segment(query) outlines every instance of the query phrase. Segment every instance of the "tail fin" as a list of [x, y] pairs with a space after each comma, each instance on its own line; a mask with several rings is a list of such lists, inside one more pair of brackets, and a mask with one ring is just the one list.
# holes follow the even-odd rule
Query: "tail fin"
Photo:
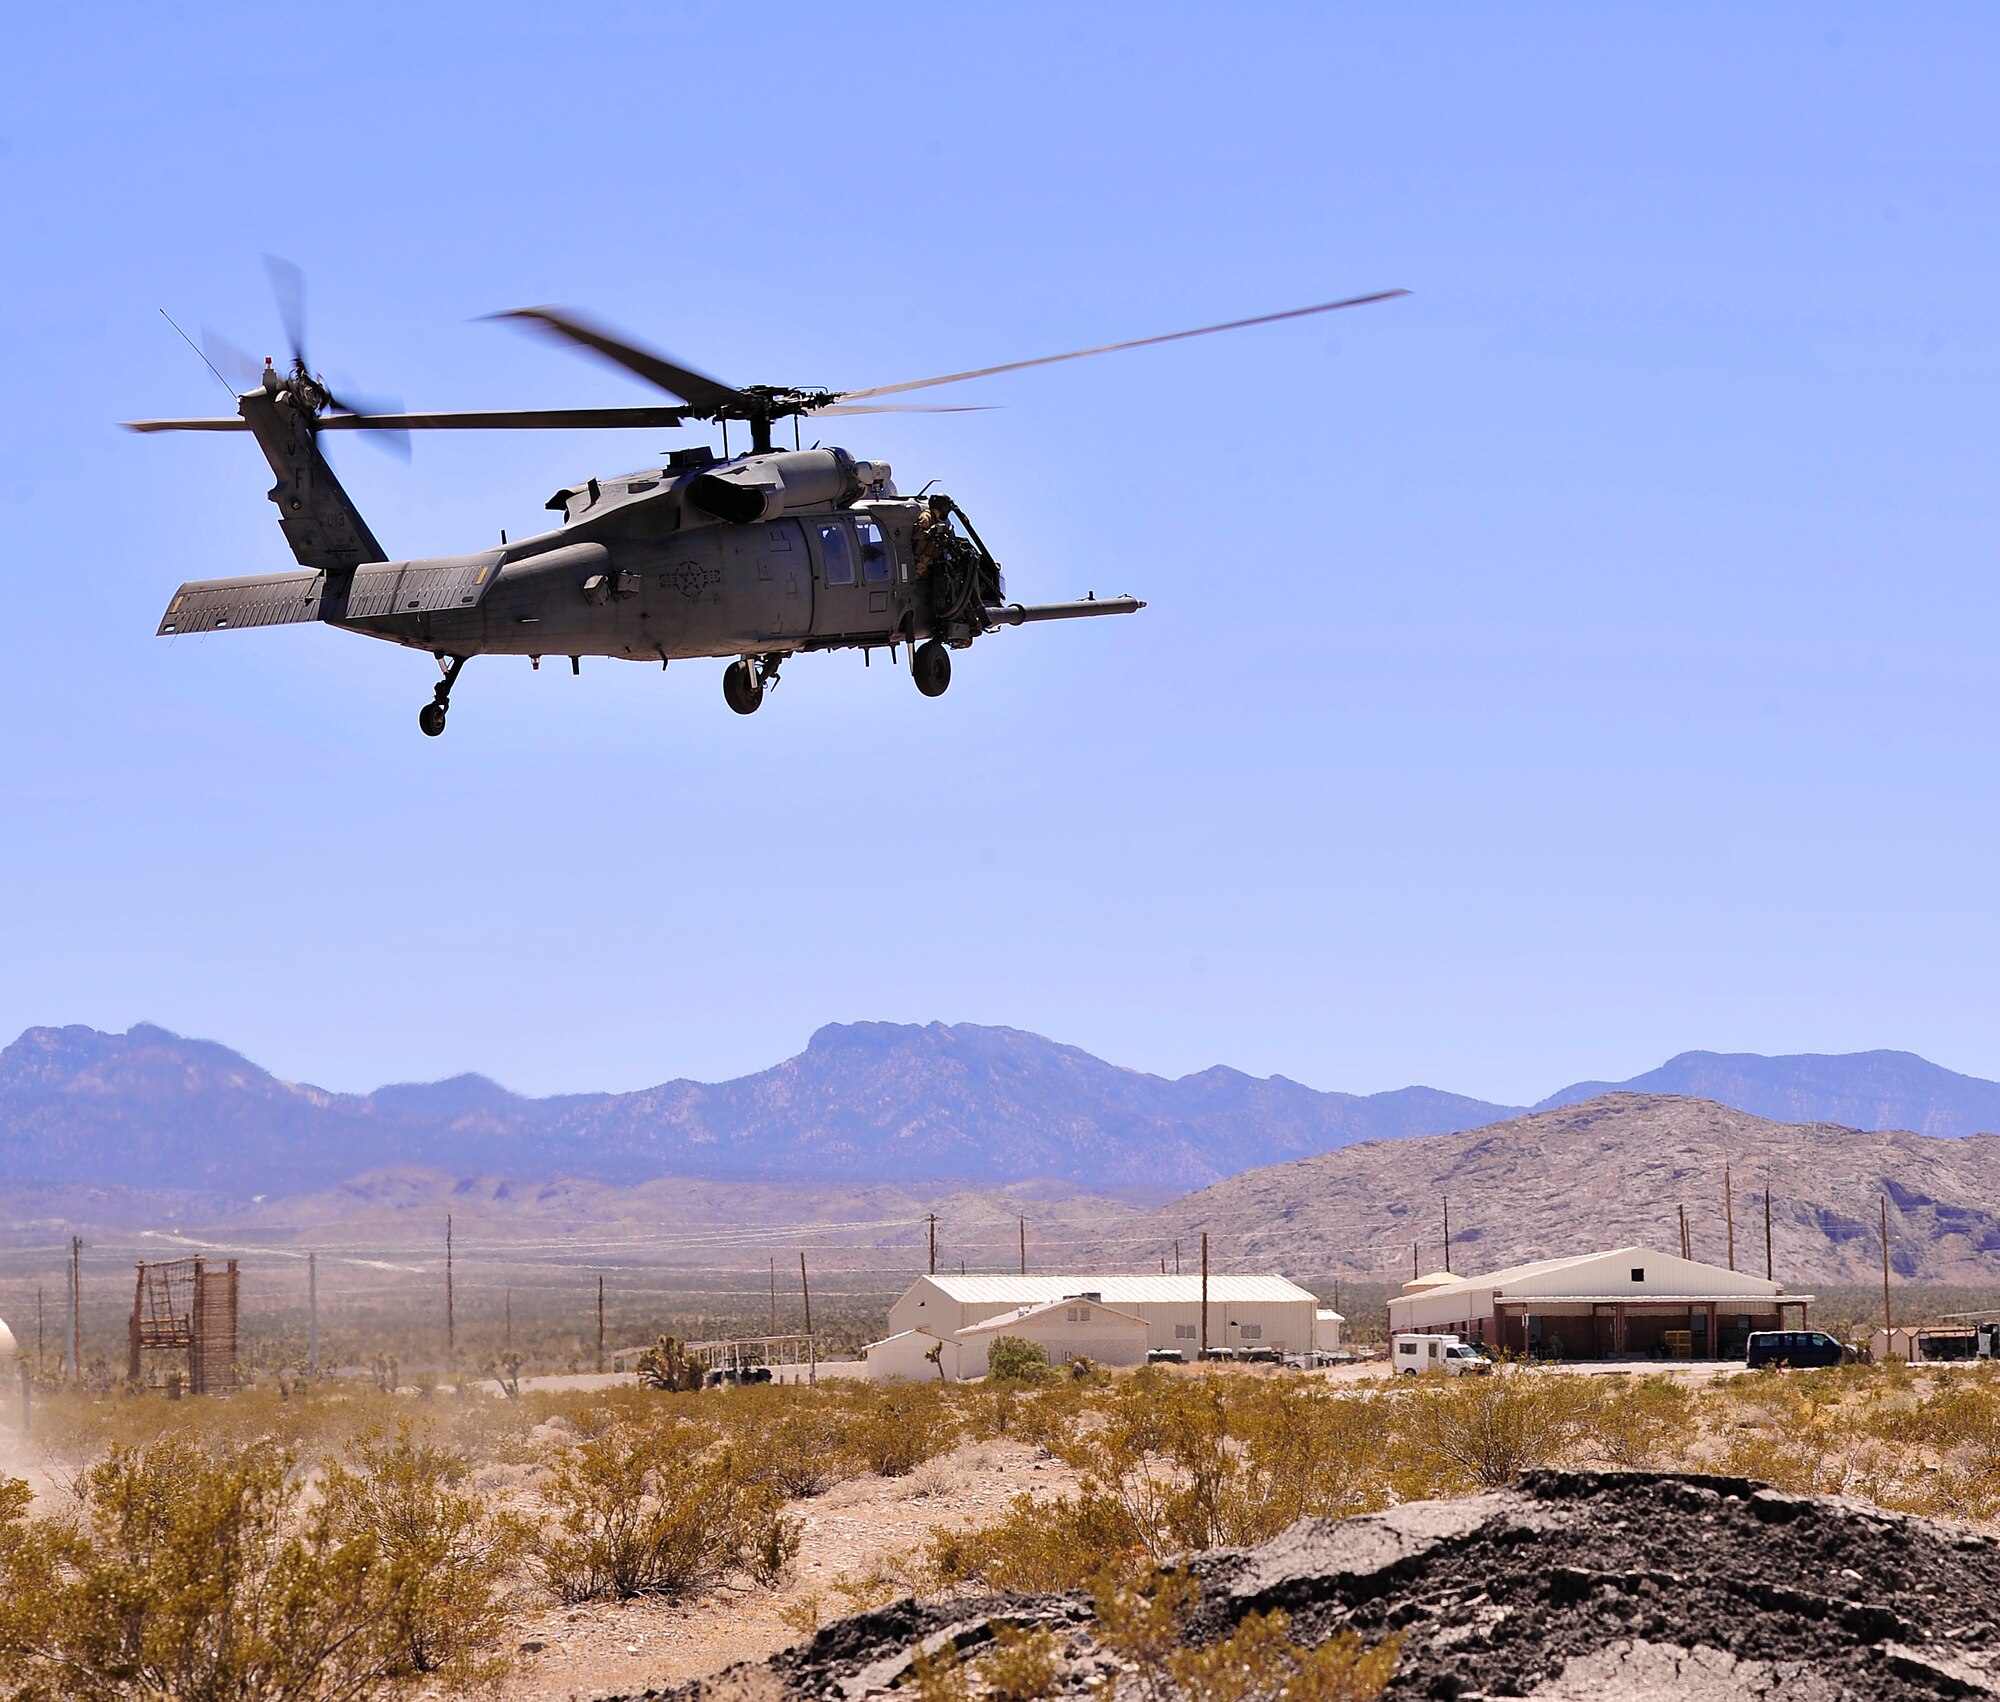
[[268, 496], [279, 508], [282, 527], [298, 563], [335, 574], [348, 573], [362, 563], [385, 560], [383, 550], [317, 447], [315, 415], [292, 403], [287, 394], [255, 389], [239, 398], [239, 410], [278, 478]]

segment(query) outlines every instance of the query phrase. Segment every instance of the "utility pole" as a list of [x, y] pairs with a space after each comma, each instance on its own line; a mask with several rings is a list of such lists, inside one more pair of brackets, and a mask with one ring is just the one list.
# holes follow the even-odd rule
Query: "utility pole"
[[1725, 1209], [1727, 1236], [1728, 1269], [1733, 1272], [1736, 1270], [1736, 1254], [1733, 1221], [1733, 1204], [1730, 1168], [1726, 1163], [1725, 1168]]
[[813, 1334], [810, 1306], [810, 1294], [805, 1252], [800, 1252], [800, 1269], [806, 1334], [808, 1339], [809, 1367], [809, 1386], [816, 1386], [816, 1345]]
[[1448, 1196], [1443, 1198], [1443, 1239], [1444, 1269], [1447, 1273], [1451, 1272], [1449, 1209]]
[[1767, 1185], [1764, 1196], [1764, 1221], [1766, 1236], [1766, 1280], [1773, 1280], [1772, 1219], [1771, 1194]]
[[[774, 1338], [777, 1334], [776, 1297], [775, 1282], [775, 1258], [773, 1254], [769, 1259], [770, 1273], [770, 1293], [769, 1334]], [[933, 1272], [935, 1267], [933, 1253]]]
[[597, 1320], [596, 1371], [601, 1375], [604, 1369], [604, 1279], [601, 1273], [596, 1278], [596, 1306]]
[[1893, 1332], [1890, 1291], [1890, 1260], [1886, 1192], [1880, 1198], [1880, 1213], [1882, 1257], [1884, 1321], [1885, 1332]]
[[1677, 1207], [1679, 1218], [1680, 1250], [1683, 1260], [1691, 1260], [1691, 1251], [1687, 1221], [1684, 1202]]
[[1204, 1231], [1201, 1238], [1201, 1319], [1200, 1356], [1205, 1362], [1209, 1352], [1209, 1266], [1208, 1234]]
[[455, 1365], [455, 1314], [454, 1310], [453, 1225], [452, 1215], [447, 1214], [445, 1293], [446, 1327], [447, 1335], [447, 1371]]
[[72, 1235], [71, 1239], [69, 1283], [70, 1317], [67, 1349], [70, 1381], [81, 1381], [80, 1332], [80, 1257], [83, 1244], [81, 1236]]
[[1174, 1242], [1173, 1252], [1174, 1272], [1177, 1276], [1181, 1274], [1181, 1245], [1178, 1239]]
[[935, 1276], [937, 1267], [937, 1254], [936, 1233], [937, 1215], [934, 1211], [929, 1213], [927, 1218], [929, 1237], [929, 1274]]
[[1412, 1282], [1418, 1280], [1421, 1275], [1418, 1256], [1419, 1246], [1418, 1241], [1412, 1240]]
[[1019, 1227], [1020, 1249], [1020, 1272], [1024, 1277], [1027, 1273], [1027, 1267], [1025, 1237], [1025, 1217], [1018, 1219]]
[[308, 1252], [309, 1303], [309, 1342], [308, 1365], [309, 1376], [317, 1377], [319, 1370], [319, 1319], [317, 1297], [317, 1281], [316, 1252]]

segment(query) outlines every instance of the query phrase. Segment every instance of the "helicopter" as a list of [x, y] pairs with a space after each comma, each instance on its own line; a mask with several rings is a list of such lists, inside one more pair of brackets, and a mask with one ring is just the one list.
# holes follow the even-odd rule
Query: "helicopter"
[[[292, 357], [282, 371], [270, 359], [236, 398], [235, 416], [126, 421], [132, 431], [249, 431], [277, 479], [268, 494], [299, 568], [289, 572], [183, 583], [170, 601], [157, 633], [170, 636], [312, 621], [430, 652], [442, 675], [417, 717], [425, 736], [441, 735], [459, 674], [472, 655], [567, 656], [576, 674], [585, 655], [643, 662], [722, 657], [724, 701], [742, 716], [758, 710], [787, 659], [804, 652], [886, 648], [928, 698], [950, 686], [953, 653], [1006, 626], [1135, 613], [1147, 605], [1130, 594], [1046, 603], [1008, 602], [1003, 572], [962, 507], [942, 492], [900, 496], [887, 463], [802, 441], [801, 420], [890, 412], [957, 413], [976, 409], [885, 402], [881, 399], [1050, 364], [1363, 306], [1409, 293], [1397, 288], [1286, 311], [895, 384], [843, 391], [763, 385], [733, 386], [650, 350], [573, 309], [532, 306], [490, 316], [607, 360], [672, 397], [671, 405], [419, 413], [338, 397], [306, 359], [297, 269], [269, 260]], [[395, 561], [380, 544], [322, 454], [321, 434], [346, 429], [401, 436], [415, 430], [674, 428], [698, 421], [720, 425], [723, 448], [683, 447], [640, 471], [568, 485], [547, 501], [560, 523], [531, 537], [460, 555]], [[748, 427], [748, 452], [729, 454], [729, 423]], [[778, 447], [773, 428], [791, 420], [794, 446]]]

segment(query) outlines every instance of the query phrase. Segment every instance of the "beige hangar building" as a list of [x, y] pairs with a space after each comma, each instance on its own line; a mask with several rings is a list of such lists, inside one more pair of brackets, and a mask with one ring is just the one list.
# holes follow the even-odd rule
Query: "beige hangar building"
[[1445, 1333], [1501, 1350], [1547, 1357], [1596, 1359], [1681, 1352], [1698, 1359], [1742, 1356], [1746, 1336], [1754, 1330], [1803, 1328], [1813, 1294], [1790, 1292], [1780, 1282], [1635, 1246], [1597, 1253], [1542, 1260], [1471, 1277], [1439, 1272], [1410, 1281], [1387, 1306], [1390, 1332]]
[[[889, 1336], [912, 1330], [950, 1339], [998, 1317], [1063, 1303], [1087, 1304], [1128, 1314], [1145, 1324], [1145, 1348], [1178, 1350], [1192, 1360], [1203, 1346], [1203, 1278], [1198, 1274], [1170, 1275], [1143, 1273], [1059, 1275], [931, 1275], [919, 1278], [889, 1311]], [[1338, 1318], [1324, 1313], [1314, 1294], [1275, 1274], [1211, 1274], [1207, 1280], [1207, 1347], [1243, 1351], [1263, 1349], [1295, 1354], [1338, 1345]]]

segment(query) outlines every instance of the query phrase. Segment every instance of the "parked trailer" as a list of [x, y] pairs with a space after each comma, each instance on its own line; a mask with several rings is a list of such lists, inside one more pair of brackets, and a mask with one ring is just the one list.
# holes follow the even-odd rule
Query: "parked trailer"
[[1494, 1364], [1478, 1346], [1465, 1342], [1456, 1335], [1412, 1333], [1397, 1333], [1392, 1340], [1392, 1362], [1397, 1373], [1414, 1375], [1424, 1372], [1439, 1372], [1448, 1375], [1488, 1374]]

